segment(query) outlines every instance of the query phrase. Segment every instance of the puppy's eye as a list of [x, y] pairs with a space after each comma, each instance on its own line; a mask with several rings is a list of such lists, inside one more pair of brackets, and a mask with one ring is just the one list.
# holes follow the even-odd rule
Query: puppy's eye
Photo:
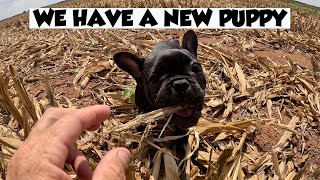
[[156, 76], [157, 75], [153, 75], [149, 78], [149, 82], [153, 84], [155, 84], [159, 82], [160, 77]]
[[192, 65], [192, 69], [191, 69], [194, 73], [198, 73], [202, 72], [202, 68], [200, 64], [199, 63], [195, 63]]

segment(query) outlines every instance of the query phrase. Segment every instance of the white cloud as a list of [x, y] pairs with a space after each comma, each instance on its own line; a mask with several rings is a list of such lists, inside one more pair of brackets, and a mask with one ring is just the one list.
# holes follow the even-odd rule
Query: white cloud
[[12, 1], [6, 0], [0, 0], [0, 2], [1, 6], [8, 7], [8, 6], [11, 2]]
[[308, 4], [315, 6], [320, 7], [320, 1], [318, 0], [296, 0], [303, 3]]
[[31, 8], [37, 8], [42, 7], [53, 4], [64, 0], [0, 0], [0, 20], [11, 17], [15, 15], [19, 14], [30, 9]]

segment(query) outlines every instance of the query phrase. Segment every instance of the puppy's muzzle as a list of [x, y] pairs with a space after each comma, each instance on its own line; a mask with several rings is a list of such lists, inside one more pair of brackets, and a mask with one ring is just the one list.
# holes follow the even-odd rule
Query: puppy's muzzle
[[190, 83], [185, 79], [180, 79], [175, 81], [174, 81], [172, 85], [171, 90], [176, 93], [176, 94], [181, 96], [185, 95], [187, 91], [191, 88], [190, 85]]

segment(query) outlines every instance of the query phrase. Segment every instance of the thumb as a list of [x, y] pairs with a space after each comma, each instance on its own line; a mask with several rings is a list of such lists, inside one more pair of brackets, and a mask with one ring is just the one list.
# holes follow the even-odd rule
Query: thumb
[[126, 179], [125, 170], [125, 169], [128, 165], [131, 157], [131, 154], [128, 149], [124, 148], [115, 148], [108, 152], [100, 162], [97, 167], [93, 175], [92, 179], [97, 180], [106, 180], [104, 179], [113, 180], [121, 180]]

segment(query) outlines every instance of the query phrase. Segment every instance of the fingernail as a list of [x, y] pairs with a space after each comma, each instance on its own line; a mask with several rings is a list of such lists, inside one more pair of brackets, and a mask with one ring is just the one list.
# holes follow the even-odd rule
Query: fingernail
[[118, 158], [127, 166], [128, 165], [131, 158], [131, 155], [126, 151], [119, 151], [118, 154]]

